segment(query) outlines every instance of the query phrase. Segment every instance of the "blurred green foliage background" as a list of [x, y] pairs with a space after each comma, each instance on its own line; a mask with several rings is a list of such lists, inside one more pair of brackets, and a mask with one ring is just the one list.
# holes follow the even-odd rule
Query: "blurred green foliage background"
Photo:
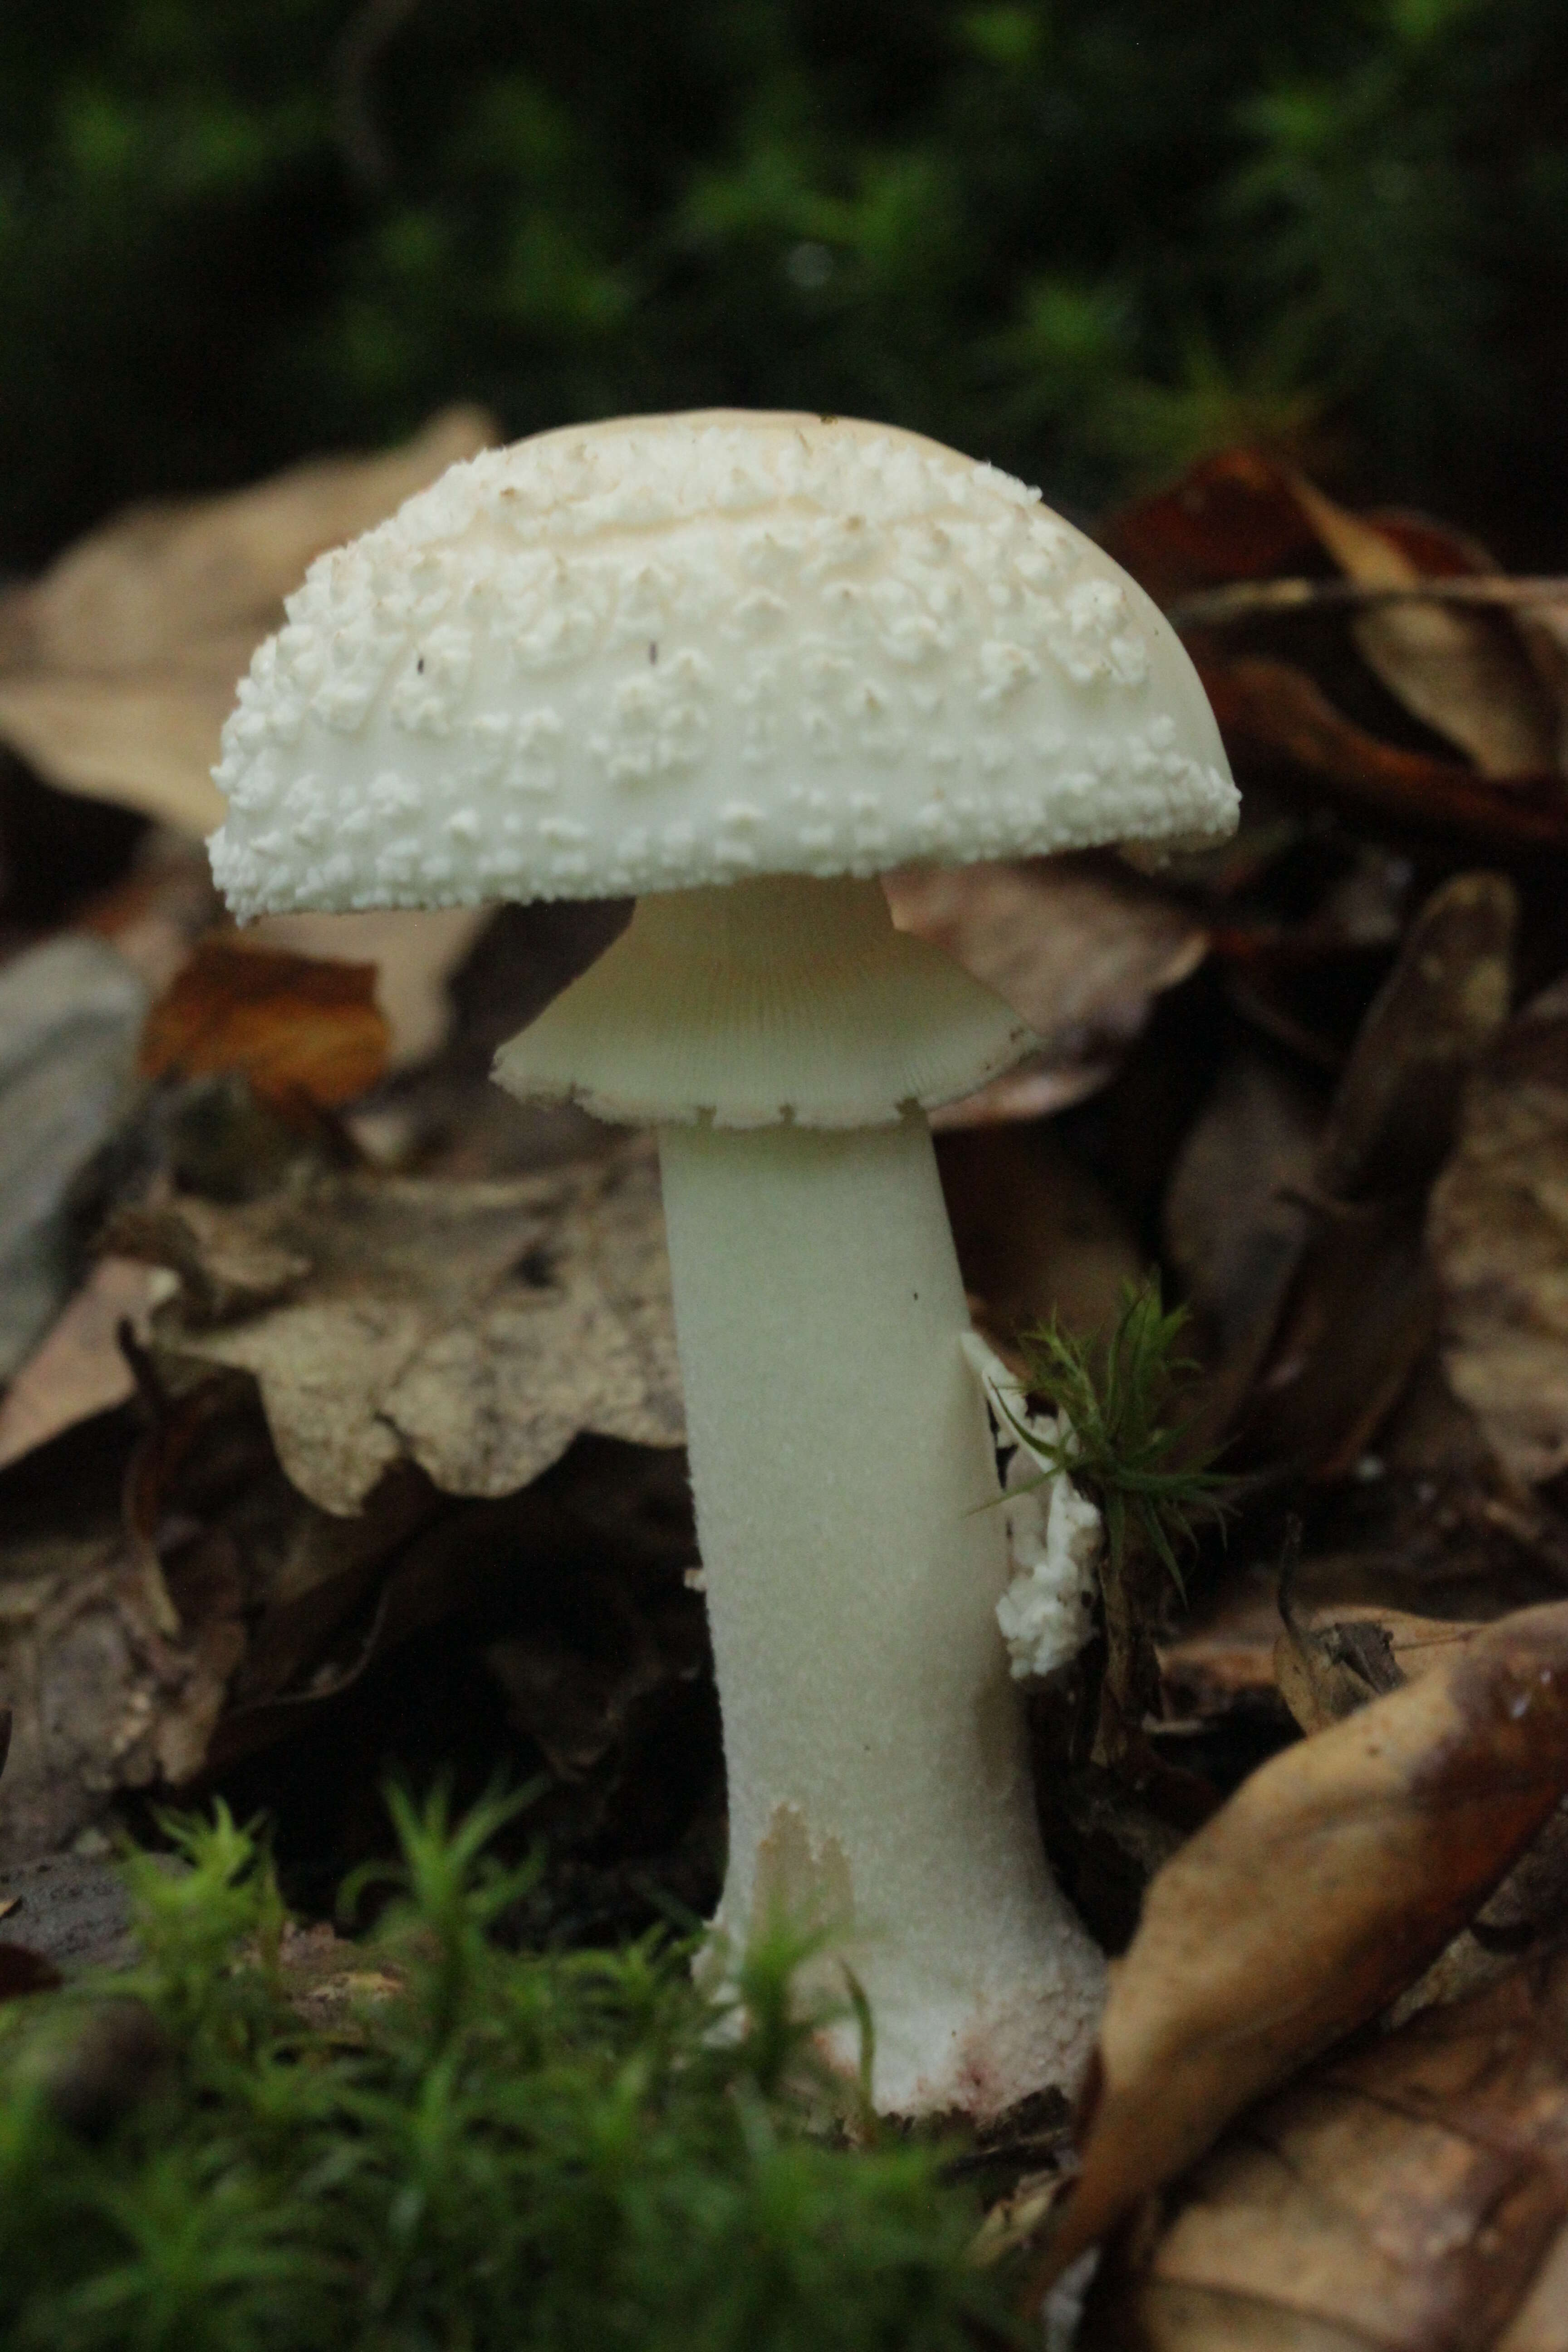
[[1364, 494], [1419, 500], [1489, 530], [1514, 562], [1561, 562], [1568, 333], [1568, 9], [1558, 0], [55, 0], [0, 14], [0, 565], [28, 567], [124, 499], [238, 482], [310, 449], [380, 442], [457, 395], [489, 402], [514, 433], [589, 415], [727, 402], [882, 415], [995, 457], [1081, 511], [1237, 436], [1283, 441]]

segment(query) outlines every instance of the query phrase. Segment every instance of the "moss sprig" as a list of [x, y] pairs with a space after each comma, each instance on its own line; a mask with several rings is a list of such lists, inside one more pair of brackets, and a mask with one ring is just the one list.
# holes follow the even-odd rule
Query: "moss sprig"
[[1019, 1336], [1028, 1394], [1042, 1398], [1058, 1416], [1058, 1435], [1048, 1439], [1008, 1412], [1014, 1431], [1043, 1465], [1039, 1481], [1066, 1473], [1088, 1496], [1104, 1517], [1110, 1573], [1121, 1576], [1130, 1534], [1141, 1541], [1186, 1598], [1180, 1555], [1194, 1546], [1201, 1525], [1224, 1520], [1231, 1480], [1211, 1467], [1213, 1456], [1183, 1457], [1192, 1419], [1178, 1417], [1183, 1391], [1198, 1367], [1177, 1349], [1188, 1318], [1185, 1307], [1164, 1308], [1157, 1273], [1142, 1282], [1123, 1284], [1118, 1317], [1104, 1339], [1089, 1343], [1064, 1329], [1057, 1319]]
[[[262, 1842], [228, 1817], [172, 1825], [184, 1869], [132, 1864], [145, 1959], [133, 1975], [0, 2004], [0, 2340], [9, 2352], [957, 2352], [1021, 2342], [1003, 2280], [971, 2260], [976, 2206], [941, 2177], [942, 2152], [863, 2123], [852, 2146], [825, 2105], [813, 2038], [823, 2014], [793, 1990], [809, 1937], [765, 1937], [716, 1996], [693, 1981], [689, 1946], [652, 1936], [623, 1950], [521, 1955], [500, 1948], [491, 1931], [520, 1883], [485, 1851], [516, 1801], [497, 1796], [458, 1820], [440, 1797], [395, 1806], [402, 1854], [395, 1901], [354, 1969], [381, 1990], [323, 2012], [291, 1983], [278, 1895]], [[88, 2131], [74, 2124], [59, 2090], [97, 2035], [137, 2006], [163, 2040], [164, 2064]]]

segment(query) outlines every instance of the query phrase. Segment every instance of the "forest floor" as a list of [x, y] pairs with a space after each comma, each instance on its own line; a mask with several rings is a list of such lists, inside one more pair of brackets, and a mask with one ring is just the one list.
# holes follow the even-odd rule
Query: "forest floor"
[[[997, 987], [1044, 1041], [1020, 1069], [937, 1117], [939, 1162], [977, 1328], [1017, 1368], [1021, 1336], [1056, 1323], [1089, 1364], [1152, 1268], [1185, 1311], [1174, 1460], [1212, 1460], [1228, 1481], [1224, 1518], [1199, 1520], [1174, 1581], [1136, 1542], [1107, 1571], [1101, 1627], [1087, 1652], [1027, 1692], [1042, 1823], [1057, 1875], [1118, 1966], [1085, 2112], [1026, 2119], [984, 2153], [985, 2241], [1038, 2295], [1089, 2245], [1106, 2244], [1079, 2340], [1098, 2346], [1562, 2347], [1568, 2284], [1568, 582], [1506, 580], [1482, 548], [1428, 516], [1352, 513], [1257, 452], [1235, 449], [1105, 524], [1104, 541], [1175, 619], [1215, 701], [1244, 798], [1235, 840], [1146, 872], [1109, 853], [889, 877], [893, 913]], [[513, 1950], [591, 1950], [712, 1909], [723, 1845], [722, 1759], [689, 1507], [655, 1159], [646, 1139], [566, 1110], [524, 1110], [489, 1084], [492, 1053], [614, 937], [625, 908], [274, 919], [236, 935], [214, 894], [199, 837], [216, 815], [205, 772], [227, 686], [314, 549], [371, 521], [485, 433], [461, 411], [403, 450], [93, 535], [0, 614], [0, 1998], [132, 1954], [116, 1841], [167, 1845], [163, 1808], [260, 1817], [315, 1979], [356, 1966], [326, 1928], [345, 1876], [396, 1854], [388, 1779], [471, 1806], [502, 1776], [538, 1793], [495, 1837], [510, 1864], [541, 1850], [499, 1926]]]

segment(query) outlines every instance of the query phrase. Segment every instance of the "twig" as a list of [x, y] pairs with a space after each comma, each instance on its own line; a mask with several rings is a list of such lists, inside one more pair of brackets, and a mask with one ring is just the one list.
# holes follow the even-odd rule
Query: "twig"
[[1542, 604], [1568, 604], [1568, 577], [1475, 575], [1424, 579], [1408, 584], [1373, 585], [1341, 579], [1289, 578], [1238, 583], [1183, 596], [1166, 609], [1168, 617], [1175, 627], [1220, 626], [1268, 614], [1324, 607], [1361, 608], [1402, 602], [1452, 604], [1512, 608]]

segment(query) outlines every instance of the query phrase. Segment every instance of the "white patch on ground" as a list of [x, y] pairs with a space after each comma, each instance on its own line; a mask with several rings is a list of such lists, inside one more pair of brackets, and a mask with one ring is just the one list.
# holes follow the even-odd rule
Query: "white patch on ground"
[[997, 1621], [1009, 1652], [1012, 1676], [1018, 1681], [1041, 1677], [1074, 1657], [1092, 1635], [1104, 1528], [1100, 1512], [1054, 1465], [1060, 1445], [1070, 1434], [1057, 1417], [1033, 1412], [1017, 1377], [977, 1334], [969, 1333], [962, 1345], [982, 1388], [994, 1427], [1010, 1550], [1016, 1572], [996, 1607]]

